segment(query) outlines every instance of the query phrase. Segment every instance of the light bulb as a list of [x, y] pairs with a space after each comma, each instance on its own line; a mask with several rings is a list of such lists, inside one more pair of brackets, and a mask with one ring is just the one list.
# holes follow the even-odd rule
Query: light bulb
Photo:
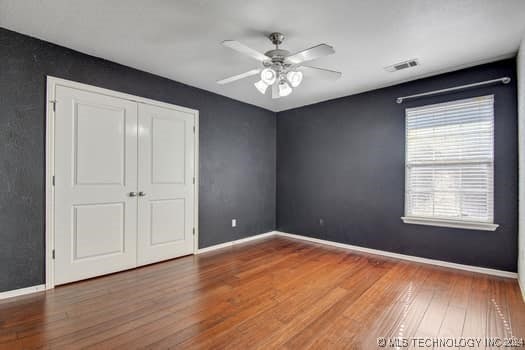
[[299, 71], [291, 71], [287, 73], [287, 79], [293, 87], [295, 87], [299, 86], [302, 81], [303, 77], [303, 73]]
[[288, 96], [292, 91], [292, 89], [289, 84], [284, 81], [281, 81], [279, 85], [279, 96], [284, 97], [284, 96]]
[[269, 68], [266, 68], [262, 70], [260, 76], [261, 76], [261, 80], [268, 85], [272, 85], [275, 82], [276, 78], [276, 73], [273, 69]]
[[268, 87], [268, 85], [263, 81], [261, 80], [255, 83], [254, 84], [254, 85], [258, 90], [260, 93], [264, 95]]

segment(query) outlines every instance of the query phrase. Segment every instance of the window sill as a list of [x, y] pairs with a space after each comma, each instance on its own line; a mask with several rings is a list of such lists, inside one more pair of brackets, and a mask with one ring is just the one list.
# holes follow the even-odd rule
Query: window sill
[[413, 224], [433, 226], [444, 227], [456, 228], [476, 230], [494, 231], [500, 226], [496, 224], [477, 222], [460, 221], [441, 219], [432, 218], [414, 217], [401, 217], [401, 218], [405, 224]]

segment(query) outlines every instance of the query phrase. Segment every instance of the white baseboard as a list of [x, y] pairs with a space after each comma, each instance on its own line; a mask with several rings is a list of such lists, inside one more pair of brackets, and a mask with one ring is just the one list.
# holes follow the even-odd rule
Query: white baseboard
[[[201, 249], [198, 249], [196, 254], [199, 254], [219, 249], [224, 248], [243, 243], [251, 241], [273, 236], [277, 233], [274, 231], [273, 231], [237, 240], [224, 243]], [[19, 289], [2, 292], [0, 292], [0, 300], [42, 291], [46, 291], [46, 284], [34, 286]]]
[[20, 296], [32, 293], [43, 291], [46, 289], [44, 284], [40, 284], [42, 285], [38, 285], [19, 289], [2, 292], [0, 292], [0, 300], [18, 296]]
[[199, 254], [224, 248], [254, 240], [274, 236], [281, 236], [326, 245], [377, 255], [426, 264], [444, 267], [479, 273], [496, 276], [517, 279], [517, 273], [493, 269], [455, 263], [432, 259], [408, 255], [358, 246], [309, 237], [277, 231], [273, 231], [217, 245], [197, 250], [197, 254]]
[[244, 238], [219, 244], [204, 248], [200, 249], [198, 249], [196, 254], [200, 254], [228, 247], [231, 247], [235, 245], [251, 241], [269, 237], [276, 235], [278, 233], [275, 231], [272, 231], [264, 233]]
[[[444, 267], [479, 273], [496, 276], [517, 279], [518, 277], [517, 273], [493, 269], [454, 263], [432, 259], [413, 256], [357, 246], [304, 236], [277, 231], [273, 231], [261, 234], [204, 248], [198, 249], [196, 254], [200, 254], [244, 243], [251, 241], [274, 236], [278, 236], [307, 241], [320, 244], [332, 246], [350, 250], [389, 257], [414, 262]], [[0, 292], [0, 300], [17, 296], [43, 291], [46, 289], [45, 284], [8, 291]], [[525, 289], [522, 289], [522, 293], [525, 293]]]
[[280, 236], [303, 240], [321, 244], [333, 246], [341, 248], [363, 252], [371, 254], [380, 255], [405, 260], [420, 263], [433, 265], [479, 273], [496, 276], [517, 279], [517, 273], [493, 269], [461, 264], [426, 258], [396, 253], [346, 244], [299, 235], [292, 234], [276, 231], [276, 234]]
[[525, 303], [525, 284], [521, 282], [520, 274], [518, 274], [518, 285], [519, 285], [523, 300]]

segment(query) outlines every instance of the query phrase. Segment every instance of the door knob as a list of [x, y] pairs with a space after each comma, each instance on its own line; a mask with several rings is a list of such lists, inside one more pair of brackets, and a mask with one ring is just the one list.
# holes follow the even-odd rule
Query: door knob
[[137, 194], [140, 196], [146, 196], [146, 193], [142, 191], [141, 191]]
[[130, 192], [129, 195], [131, 197], [136, 197], [137, 195], [137, 193], [135, 192]]

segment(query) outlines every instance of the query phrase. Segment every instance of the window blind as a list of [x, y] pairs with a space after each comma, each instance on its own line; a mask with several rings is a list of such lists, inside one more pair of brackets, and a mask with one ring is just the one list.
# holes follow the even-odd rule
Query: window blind
[[460, 221], [470, 221], [488, 223], [493, 223], [493, 168], [494, 154], [493, 150], [494, 130], [494, 96], [490, 95], [419, 107], [406, 109], [406, 175], [405, 216]]

